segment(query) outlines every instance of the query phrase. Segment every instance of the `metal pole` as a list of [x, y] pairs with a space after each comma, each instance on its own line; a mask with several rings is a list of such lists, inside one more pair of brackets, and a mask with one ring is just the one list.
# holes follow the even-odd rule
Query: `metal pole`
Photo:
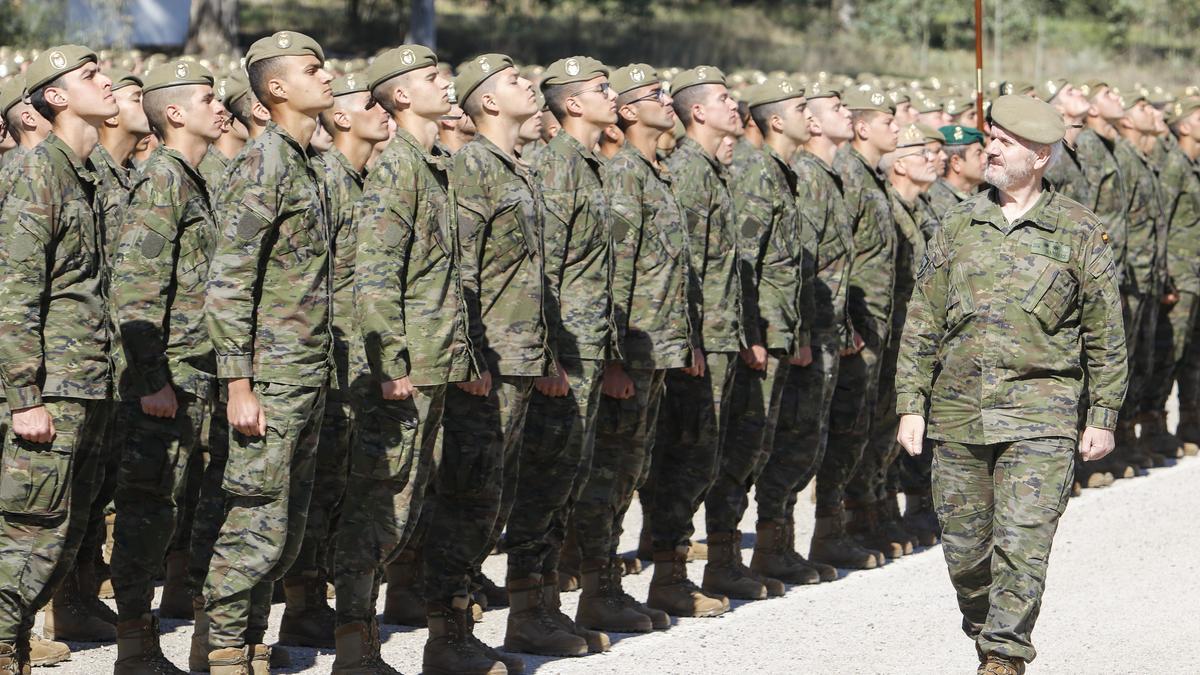
[[975, 0], [975, 35], [976, 69], [976, 95], [977, 125], [980, 131], [984, 131], [983, 64], [983, 9], [982, 0]]

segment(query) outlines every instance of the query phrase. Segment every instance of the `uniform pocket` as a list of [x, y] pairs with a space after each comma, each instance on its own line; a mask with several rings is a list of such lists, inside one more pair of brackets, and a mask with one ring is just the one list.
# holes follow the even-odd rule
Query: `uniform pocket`
[[8, 446], [4, 449], [2, 464], [0, 468], [0, 513], [12, 516], [56, 517], [65, 516], [69, 505], [69, 491], [73, 462], [74, 435], [60, 431], [52, 443], [34, 443], [10, 434]]
[[[122, 454], [118, 477], [119, 484], [122, 488], [131, 489], [158, 495], [171, 495], [173, 490], [174, 474], [180, 447], [177, 421], [151, 417], [138, 410], [130, 415], [131, 428], [128, 434]], [[185, 415], [182, 406], [179, 415]]]
[[222, 482], [223, 489], [235, 496], [275, 499], [285, 494], [289, 485], [292, 448], [296, 442], [295, 435], [301, 430], [289, 419], [282, 421], [273, 418], [283, 416], [282, 411], [272, 415], [264, 400], [274, 385], [270, 383], [255, 384], [255, 392], [267, 413], [268, 424], [265, 435], [261, 437], [248, 436], [231, 427], [227, 463]]
[[405, 401], [384, 401], [363, 411], [354, 442], [351, 460], [351, 473], [379, 481], [407, 481], [411, 473], [419, 430], [417, 411], [414, 401], [410, 399]]
[[947, 328], [954, 328], [973, 315], [977, 309], [973, 293], [973, 289], [969, 279], [960, 265], [952, 265], [950, 279], [951, 284], [946, 314]]
[[1035, 284], [1026, 295], [1021, 304], [1023, 310], [1035, 316], [1045, 331], [1052, 333], [1056, 332], [1074, 305], [1078, 292], [1078, 283], [1066, 269], [1049, 263], [1041, 274]]

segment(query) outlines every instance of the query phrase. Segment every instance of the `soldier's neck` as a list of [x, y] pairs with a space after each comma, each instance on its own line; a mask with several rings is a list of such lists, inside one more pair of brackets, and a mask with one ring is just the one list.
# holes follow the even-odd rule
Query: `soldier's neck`
[[790, 162], [795, 153], [798, 148], [798, 143], [782, 134], [771, 133], [765, 141], [765, 144], [771, 147], [774, 152], [785, 162]]
[[1186, 135], [1182, 135], [1178, 137], [1178, 146], [1182, 152], [1194, 161], [1200, 156], [1200, 142]]
[[564, 121], [561, 133], [567, 133], [589, 150], [593, 150], [599, 141], [603, 129], [576, 117], [567, 117]]
[[192, 168], [198, 166], [207, 150], [209, 143], [206, 139], [187, 133], [168, 134], [162, 145], [179, 153]]
[[516, 158], [521, 121], [505, 118], [486, 116], [482, 116], [477, 122], [477, 134], [486, 138], [501, 150], [511, 157]]
[[407, 110], [398, 110], [393, 118], [398, 128], [407, 132], [427, 151], [431, 150], [437, 138], [438, 127], [436, 123], [430, 125], [430, 120], [415, 114]]
[[125, 166], [136, 147], [140, 138], [120, 126], [112, 127], [106, 125], [99, 128], [99, 142], [113, 159], [118, 166]]
[[1122, 124], [1119, 129], [1119, 135], [1136, 148], [1141, 150], [1145, 141], [1145, 137], [1142, 133], [1130, 126]]
[[946, 174], [945, 179], [951, 186], [963, 193], [968, 194], [972, 194], [979, 185], [968, 180], [962, 174], [951, 171]]
[[1010, 224], [1023, 216], [1035, 205], [1042, 195], [1042, 175], [1033, 175], [1029, 181], [1019, 185], [1011, 186], [1006, 190], [998, 190], [999, 204], [1003, 214]]
[[233, 159], [241, 150], [246, 142], [238, 138], [231, 133], [225, 133], [212, 145], [227, 159]]
[[[362, 139], [351, 132], [335, 134], [333, 145], [347, 160], [353, 168], [361, 174], [371, 156], [375, 143]], [[432, 148], [432, 139], [426, 147], [427, 151]]]
[[99, 142], [98, 127], [67, 111], [63, 111], [56, 116], [52, 129], [54, 134], [64, 142], [76, 155], [80, 161], [86, 160]]
[[49, 135], [51, 128], [47, 127], [44, 129], [30, 130], [26, 129], [22, 133], [19, 144], [24, 149], [31, 150], [45, 140]]
[[1115, 139], [1117, 133], [1113, 126], [1106, 120], [1102, 117], [1089, 115], [1086, 121], [1088, 127], [1099, 135], [1111, 141]]
[[271, 110], [271, 118], [280, 129], [303, 147], [308, 148], [317, 126], [316, 116], [310, 116], [282, 105], [277, 108]]
[[819, 158], [827, 165], [832, 167], [838, 146], [827, 137], [823, 135], [811, 137], [809, 141], [804, 144], [804, 149], [815, 156]]
[[727, 134], [716, 130], [711, 127], [694, 123], [688, 127], [686, 132], [688, 137], [701, 146], [705, 153], [710, 157], [715, 158], [717, 150]]
[[634, 124], [625, 130], [626, 142], [633, 146], [647, 162], [656, 163], [657, 159], [657, 143], [660, 136], [667, 132], [640, 124]]
[[856, 138], [852, 143], [852, 147], [867, 161], [868, 165], [874, 168], [878, 167], [881, 156], [881, 153], [868, 142]]
[[914, 203], [922, 190], [922, 186], [915, 183], [906, 176], [891, 173], [889, 176], [889, 182], [895, 191], [906, 204], [910, 206]]

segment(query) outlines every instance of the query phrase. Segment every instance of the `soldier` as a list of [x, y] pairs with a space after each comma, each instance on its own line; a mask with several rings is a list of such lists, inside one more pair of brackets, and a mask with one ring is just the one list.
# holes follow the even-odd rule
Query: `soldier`
[[740, 350], [759, 367], [765, 365], [766, 351], [761, 345], [750, 352], [743, 329], [742, 286], [727, 169], [722, 166], [721, 147], [725, 143], [732, 160], [733, 138], [739, 126], [736, 104], [729, 95], [723, 72], [711, 66], [700, 66], [679, 74], [672, 82], [673, 110], [687, 131], [666, 162], [673, 178], [672, 187], [687, 216], [693, 271], [698, 278], [705, 350], [711, 355], [703, 372], [692, 374], [674, 370], [667, 373], [664, 404], [659, 418], [650, 476], [640, 491], [644, 511], [649, 513], [655, 569], [647, 605], [675, 616], [715, 616], [728, 610], [728, 598], [697, 589], [687, 578], [686, 568], [693, 515], [702, 502], [715, 475], [723, 430], [719, 415], [732, 383], [733, 363]]
[[[0, 89], [0, 116], [8, 135], [16, 144], [15, 148], [5, 153], [5, 164], [0, 170], [1, 181], [7, 178], [15, 178], [16, 169], [12, 168], [20, 165], [20, 158], [39, 144], [51, 133], [51, 126], [25, 98], [25, 79], [23, 75], [18, 75], [6, 82]], [[7, 194], [7, 182], [4, 182], [5, 188], [2, 194]]]
[[204, 324], [203, 288], [217, 235], [206, 187], [196, 167], [212, 142], [220, 136], [224, 109], [214, 96], [212, 74], [200, 64], [181, 60], [159, 66], [146, 74], [143, 105], [151, 128], [162, 140], [135, 181], [118, 238], [113, 270], [113, 302], [123, 349], [123, 371], [119, 371], [117, 390], [125, 408], [121, 418], [127, 429], [120, 459], [115, 498], [117, 507], [112, 562], [119, 620], [116, 673], [184, 673], [168, 661], [159, 648], [157, 618], [151, 614], [154, 582], [176, 524], [176, 500], [183, 489], [190, 454], [198, 448], [209, 408], [204, 403], [215, 399], [216, 367], [212, 344]]
[[438, 122], [438, 138], [435, 147], [446, 155], [451, 155], [457, 151], [474, 137], [476, 131], [473, 123], [456, 101], [452, 99], [450, 108], [445, 114], [440, 116]]
[[[0, 236], [5, 244], [0, 259], [0, 296], [4, 297], [0, 337], [0, 367], [8, 410], [0, 475], [5, 486], [0, 505], [0, 577], [12, 591], [0, 597], [0, 668], [15, 672], [28, 667], [31, 631], [37, 609], [44, 605], [72, 567], [59, 562], [74, 560], [87, 529], [110, 410], [111, 368], [109, 354], [111, 324], [108, 315], [108, 259], [105, 255], [101, 216], [94, 196], [100, 185], [90, 157], [101, 125], [119, 111], [108, 78], [99, 71], [96, 53], [79, 45], [63, 45], [43, 51], [25, 73], [29, 102], [53, 128], [46, 140], [22, 157], [0, 211]], [[89, 598], [97, 603], [93, 585]]]
[[914, 107], [917, 114], [916, 124], [923, 124], [935, 128], [939, 128], [950, 124], [950, 120], [944, 109], [944, 105], [940, 100], [933, 96], [927, 96], [918, 99]]
[[892, 104], [895, 111], [894, 115], [897, 126], [904, 127], [918, 122], [918, 114], [917, 110], [912, 103], [912, 96], [907, 92], [900, 90], [894, 90], [887, 93], [887, 95]]
[[223, 107], [225, 116], [221, 137], [210, 146], [198, 167], [210, 191], [216, 189], [223, 177], [224, 171], [230, 162], [241, 150], [249, 139], [248, 128], [228, 109], [230, 93], [237, 93], [238, 86], [230, 76], [217, 81], [215, 91]]
[[1063, 157], [1047, 170], [1047, 179], [1055, 188], [1066, 196], [1086, 206], [1091, 203], [1093, 193], [1078, 153], [1078, 138], [1082, 132], [1091, 104], [1081, 90], [1064, 79], [1048, 80], [1039, 89], [1039, 97], [1054, 107], [1063, 117], [1065, 128]]
[[331, 348], [329, 250], [322, 190], [305, 148], [321, 111], [332, 105], [331, 81], [320, 46], [305, 34], [283, 31], [256, 41], [247, 53], [248, 78], [256, 96], [271, 112], [272, 120], [227, 169], [225, 184], [213, 210], [220, 233], [207, 284], [206, 315], [216, 354], [218, 374], [227, 387], [230, 448], [222, 485], [228, 496], [225, 519], [215, 544], [204, 590], [208, 618], [209, 666], [214, 675], [241, 673], [254, 661], [266, 664], [271, 652], [262, 642], [267, 623], [273, 583], [291, 567], [299, 552], [314, 478], [315, 454], [323, 411]]
[[[883, 155], [894, 150], [899, 133], [884, 94], [856, 92], [847, 97], [846, 106], [851, 110], [854, 138], [837, 153], [834, 166], [845, 185], [845, 202], [854, 234], [855, 254], [851, 269], [847, 316], [864, 343], [862, 350], [842, 357], [832, 404], [827, 450], [817, 475], [817, 521], [809, 553], [814, 561], [840, 567], [870, 569], [884, 564], [884, 553], [858, 545], [847, 533], [851, 526], [861, 531], [874, 516], [874, 506], [858, 501], [844, 508], [845, 490], [867, 448], [872, 428], [881, 362], [889, 345], [896, 259], [897, 233], [886, 191], [886, 183], [878, 171], [878, 161]], [[850, 527], [842, 526], [847, 512], [851, 520]]]
[[[805, 560], [795, 549], [794, 507], [796, 496], [813, 479], [825, 452], [830, 409], [841, 354], [849, 354], [861, 346], [861, 340], [847, 323], [845, 312], [851, 259], [853, 255], [853, 234], [843, 195], [841, 178], [832, 167], [837, 148], [852, 138], [851, 112], [842, 105], [840, 92], [817, 83], [809, 86], [806, 93], [810, 137], [790, 162], [797, 173], [797, 206], [805, 211], [803, 222], [812, 223], [815, 244], [814, 315], [809, 330], [813, 363], [806, 367], [790, 369], [780, 399], [781, 412], [770, 456], [755, 483], [759, 533], [751, 569], [780, 565], [776, 557], [782, 555], [795, 566], [809, 565], [824, 583], [838, 578], [834, 567]], [[777, 530], [768, 536], [767, 529]]]
[[[1022, 96], [1002, 96], [992, 106], [992, 130], [985, 181], [995, 186], [947, 212], [922, 262], [904, 333], [897, 378], [897, 411], [902, 415], [898, 437], [908, 454], [921, 454], [927, 415], [934, 456], [934, 496], [943, 529], [943, 549], [962, 613], [964, 631], [975, 641], [982, 675], [1019, 675], [1036, 654], [1029, 639], [1039, 610], [1053, 534], [1068, 499], [1076, 441], [1085, 462], [1100, 458], [1114, 447], [1113, 431], [1127, 379], [1121, 308], [1114, 260], [1099, 219], [1079, 204], [1040, 185], [1065, 129], [1060, 115], [1045, 102]], [[1086, 427], [1080, 437], [1078, 411], [1087, 388]]]
[[974, 128], [955, 125], [943, 127], [939, 130], [945, 139], [945, 150], [947, 157], [944, 171], [926, 193], [935, 214], [940, 217], [955, 205], [970, 198], [982, 183], [985, 156], [984, 149], [985, 138], [981, 132]]

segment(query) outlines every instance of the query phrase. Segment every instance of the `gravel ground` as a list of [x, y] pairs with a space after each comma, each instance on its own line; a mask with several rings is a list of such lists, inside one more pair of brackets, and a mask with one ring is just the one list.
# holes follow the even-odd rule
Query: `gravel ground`
[[[1200, 545], [1195, 522], [1200, 510], [1200, 459], [1187, 458], [1173, 468], [1153, 470], [1148, 477], [1119, 481], [1111, 488], [1090, 490], [1071, 502], [1057, 535], [1043, 611], [1034, 637], [1041, 654], [1029, 672], [1056, 673], [1195, 673], [1200, 659], [1195, 607], [1200, 606], [1200, 585], [1195, 572]], [[922, 550], [878, 570], [845, 574], [836, 583], [791, 588], [783, 598], [735, 605], [731, 613], [716, 619], [681, 619], [668, 631], [642, 636], [616, 636], [611, 653], [576, 659], [526, 658], [527, 672], [546, 673], [907, 673], [973, 673], [977, 664], [972, 645], [959, 630], [960, 619], [939, 548]], [[419, 673], [425, 630], [384, 627], [384, 654], [389, 663], [407, 673]], [[48, 673], [110, 673], [116, 646], [72, 644], [73, 659]], [[190, 624], [166, 620], [163, 650], [177, 665], [186, 665]], [[294, 668], [283, 672], [328, 672], [334, 654], [290, 647]], [[488, 611], [476, 633], [495, 646], [502, 642], [507, 610]], [[801, 498], [797, 540], [807, 542], [811, 535], [812, 500]], [[644, 599], [651, 575], [649, 570], [626, 578], [627, 591]], [[633, 507], [622, 546], [631, 551], [640, 528], [640, 509]], [[495, 580], [503, 580], [503, 556], [492, 556], [484, 569]], [[273, 641], [283, 606], [275, 605], [268, 639]], [[573, 615], [578, 593], [564, 595], [564, 611]], [[746, 533], [742, 546], [748, 563], [754, 535]], [[692, 579], [700, 580], [704, 563], [690, 564]], [[743, 531], [753, 533], [753, 511], [742, 522]]]

